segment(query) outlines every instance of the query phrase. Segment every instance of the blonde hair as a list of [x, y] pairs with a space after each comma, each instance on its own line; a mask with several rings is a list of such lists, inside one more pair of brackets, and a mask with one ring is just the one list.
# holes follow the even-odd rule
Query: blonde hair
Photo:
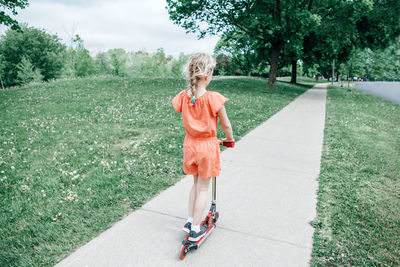
[[194, 53], [189, 59], [187, 63], [184, 68], [184, 72], [189, 88], [188, 93], [191, 98], [195, 96], [196, 87], [196, 83], [198, 78], [207, 76], [209, 72], [213, 71], [216, 65], [216, 61], [214, 57], [204, 53]]

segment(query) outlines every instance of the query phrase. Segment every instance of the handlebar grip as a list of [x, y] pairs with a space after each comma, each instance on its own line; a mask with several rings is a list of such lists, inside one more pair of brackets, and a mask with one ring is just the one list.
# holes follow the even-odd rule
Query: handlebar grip
[[233, 141], [225, 141], [220, 143], [222, 144], [220, 145], [227, 147], [232, 147], [233, 148], [235, 144], [235, 142]]

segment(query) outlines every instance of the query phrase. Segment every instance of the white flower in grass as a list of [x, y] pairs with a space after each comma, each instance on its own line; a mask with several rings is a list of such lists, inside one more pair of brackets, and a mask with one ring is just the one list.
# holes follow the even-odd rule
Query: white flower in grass
[[22, 191], [29, 191], [30, 189], [30, 187], [26, 185], [21, 185], [20, 188]]
[[15, 167], [13, 166], [11, 166], [11, 170], [15, 171], [13, 170], [15, 170]]
[[68, 196], [64, 198], [65, 200], [73, 202], [73, 201], [76, 202], [79, 200], [77, 195], [78, 194], [70, 190], [68, 190]]
[[59, 213], [55, 215], [56, 216], [52, 218], [53, 221], [57, 221], [59, 218], [59, 216], [60, 218], [62, 214], [60, 211]]

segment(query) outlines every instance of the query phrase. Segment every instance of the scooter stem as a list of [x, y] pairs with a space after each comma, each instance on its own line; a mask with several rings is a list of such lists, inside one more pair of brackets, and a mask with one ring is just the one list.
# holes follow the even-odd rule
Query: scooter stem
[[216, 204], [216, 177], [213, 177], [212, 180], [212, 203], [215, 204]]

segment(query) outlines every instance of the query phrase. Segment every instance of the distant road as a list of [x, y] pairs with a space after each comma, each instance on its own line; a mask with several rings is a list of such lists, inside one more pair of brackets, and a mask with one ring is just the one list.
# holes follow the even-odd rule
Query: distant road
[[372, 94], [391, 101], [400, 104], [400, 82], [362, 82], [354, 85], [354, 87], [367, 93]]

